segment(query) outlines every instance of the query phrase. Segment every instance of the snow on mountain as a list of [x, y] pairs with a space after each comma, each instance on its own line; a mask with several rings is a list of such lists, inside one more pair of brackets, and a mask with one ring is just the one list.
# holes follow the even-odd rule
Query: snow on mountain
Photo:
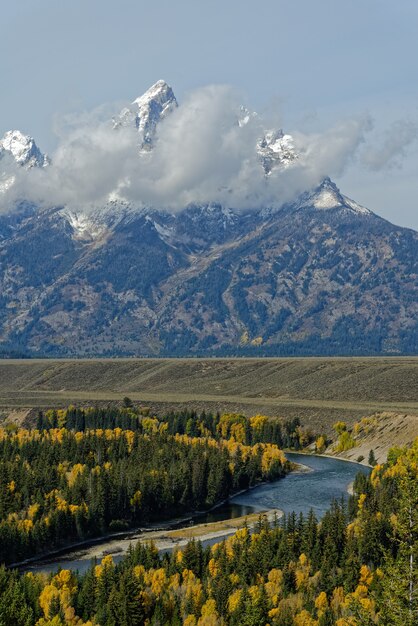
[[[18, 130], [7, 131], [0, 141], [0, 161], [8, 156], [12, 164], [15, 163], [19, 166], [27, 168], [38, 167], [45, 167], [50, 164], [48, 157], [40, 151], [33, 138], [24, 134]], [[7, 166], [4, 172], [0, 168], [0, 195], [5, 193], [16, 183], [16, 177]]]
[[351, 199], [346, 196], [342, 195], [343, 200], [344, 198], [345, 205], [349, 207], [353, 212], [366, 215], [370, 215], [372, 212], [368, 209], [357, 203]]
[[355, 202], [342, 194], [336, 185], [329, 178], [325, 178], [319, 186], [315, 190], [302, 194], [299, 199], [294, 205], [294, 209], [314, 208], [321, 211], [325, 211], [333, 209], [344, 209], [356, 214], [369, 215], [371, 211]]
[[78, 212], [67, 211], [63, 210], [62, 214], [67, 220], [73, 231], [73, 239], [85, 242], [90, 242], [99, 239], [106, 231], [106, 226], [103, 221], [102, 216], [98, 219], [98, 216], [91, 216]]
[[[3, 300], [0, 330], [4, 342], [15, 342], [34, 354], [59, 356], [136, 355], [256, 355], [260, 339], [260, 355], [416, 352], [418, 307], [416, 293], [418, 234], [392, 225], [343, 195], [328, 177], [317, 186], [280, 207], [280, 188], [271, 208], [260, 200], [246, 212], [215, 202], [190, 204], [175, 212], [144, 205], [140, 197], [129, 202], [120, 198], [118, 186], [106, 201], [88, 206], [81, 201], [71, 206], [25, 207], [11, 215], [0, 214], [1, 265], [0, 290]], [[151, 149], [159, 125], [178, 105], [169, 85], [160, 80], [114, 119], [114, 127], [127, 126], [140, 147], [137, 156], [139, 167], [159, 154]], [[280, 130], [263, 130], [259, 116], [243, 108], [232, 122], [236, 133], [253, 122], [257, 134], [248, 133], [251, 142], [243, 144], [259, 169], [257, 179], [269, 186], [280, 169], [292, 168], [299, 158], [292, 136]], [[11, 130], [0, 142], [0, 190], [12, 185], [27, 168], [43, 168], [49, 163], [32, 138]], [[248, 346], [242, 346], [243, 333], [250, 337]], [[111, 138], [118, 140], [117, 129]]]
[[[159, 123], [178, 107], [178, 103], [171, 87], [163, 80], [159, 80], [121, 112], [113, 121], [114, 129], [124, 126], [138, 132], [140, 151], [138, 159], [151, 157], [150, 151]], [[61, 211], [73, 230], [74, 238], [85, 241], [99, 239], [106, 228], [111, 228], [121, 221], [130, 219], [142, 212], [153, 212], [152, 206], [147, 208], [138, 200], [134, 205], [126, 202], [117, 188], [108, 195], [108, 203], [95, 212], [80, 205], [76, 212], [68, 210]], [[295, 147], [292, 135], [286, 133], [281, 129], [260, 130], [259, 138], [254, 149], [266, 177], [270, 176], [274, 171], [291, 167], [299, 157]], [[49, 158], [40, 151], [33, 138], [18, 131], [8, 131], [0, 141], [0, 162], [2, 157], [25, 168], [39, 167], [43, 168], [49, 164]], [[314, 208], [321, 211], [339, 208], [358, 214], [370, 214], [368, 210], [342, 195], [338, 189], [328, 178], [317, 189], [309, 190], [300, 196], [292, 206], [292, 210], [299, 208]], [[234, 229], [237, 217], [228, 208], [209, 203], [200, 207], [191, 205], [183, 208], [188, 209], [187, 222], [190, 228], [196, 219], [199, 223], [202, 219], [209, 228], [215, 231]], [[6, 165], [0, 173], [0, 193], [7, 191], [15, 183], [16, 173]], [[257, 117], [257, 127], [261, 122], [257, 113], [241, 107], [237, 122], [241, 129]], [[270, 208], [259, 206], [260, 215], [270, 214]]]
[[10, 176], [5, 173], [0, 171], [0, 194], [3, 194], [7, 192], [14, 184], [16, 180], [16, 176]]
[[158, 122], [163, 119], [178, 106], [178, 104], [171, 87], [163, 80], [159, 80], [147, 90], [144, 94], [133, 101], [130, 106], [123, 109], [120, 114], [118, 119], [114, 120], [115, 129], [119, 126], [135, 126], [141, 137], [141, 148], [150, 148], [155, 133]]
[[28, 135], [24, 135], [20, 130], [7, 131], [4, 136], [0, 141], [0, 158], [5, 151], [11, 154], [18, 165], [25, 166], [29, 168], [34, 166], [39, 167], [44, 167], [49, 164], [49, 160], [47, 156], [42, 153], [36, 144], [33, 138]]
[[[267, 177], [275, 167], [286, 168], [298, 158], [292, 135], [284, 133], [282, 129], [276, 130], [272, 129], [265, 132], [256, 144], [256, 150], [265, 173]], [[242, 127], [246, 126], [252, 119], [258, 117], [257, 112], [250, 112], [247, 108], [242, 106], [240, 112], [240, 116], [238, 120], [238, 125]]]
[[257, 144], [257, 151], [260, 157], [261, 162], [266, 174], [268, 176], [275, 167], [287, 167], [298, 158], [294, 145], [292, 136], [284, 133], [281, 129], [267, 131]]
[[243, 127], [247, 125], [253, 118], [257, 118], [258, 114], [254, 111], [252, 112], [246, 107], [242, 105], [240, 108], [240, 112], [238, 120], [238, 125], [239, 127]]
[[[112, 232], [119, 224], [123, 223], [127, 224], [131, 221], [133, 221], [141, 214], [147, 211], [136, 207], [125, 201], [119, 199], [115, 199], [108, 202], [99, 208], [85, 210], [81, 207], [76, 210], [72, 210], [67, 207], [58, 211], [58, 213], [70, 226], [72, 230], [72, 238], [83, 243], [91, 243], [103, 239], [106, 234]], [[152, 209], [148, 210], [151, 214]]]
[[[418, 310], [416, 275], [418, 233], [397, 227], [371, 213], [366, 216], [328, 180], [297, 203], [263, 217], [260, 213], [236, 214], [218, 205], [189, 207], [174, 216], [162, 213], [126, 213], [126, 217], [113, 223], [100, 233], [94, 234], [103, 212], [90, 215], [70, 214], [64, 222], [59, 211], [37, 211], [10, 225], [0, 220], [1, 255], [0, 286], [3, 302], [0, 330], [5, 342], [14, 341], [32, 353], [52, 356], [147, 355], [219, 355], [246, 354], [250, 356], [310, 354], [408, 353], [417, 351], [416, 323]], [[249, 333], [248, 347], [242, 344], [243, 332]]]
[[[113, 120], [115, 129], [121, 126], [134, 126], [141, 135], [141, 149], [150, 149], [159, 122], [177, 108], [178, 104], [172, 89], [164, 80], [159, 80], [147, 90], [144, 94], [133, 101], [130, 106], [123, 109], [118, 118]], [[293, 137], [280, 130], [267, 130], [255, 147], [266, 176], [276, 167], [287, 167], [298, 157], [293, 142]], [[257, 113], [249, 111], [246, 107], [241, 107], [238, 124], [241, 128], [249, 123], [253, 117], [257, 117]]]

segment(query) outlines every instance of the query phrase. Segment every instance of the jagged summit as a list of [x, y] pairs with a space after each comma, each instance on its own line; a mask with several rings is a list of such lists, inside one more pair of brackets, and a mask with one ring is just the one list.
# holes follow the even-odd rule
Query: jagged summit
[[[5, 133], [0, 142], [0, 161], [7, 155], [19, 166], [27, 168], [48, 166], [50, 162], [48, 157], [40, 151], [33, 138], [24, 134], [18, 130], [12, 130]], [[14, 173], [0, 168], [0, 195], [6, 193], [9, 189], [13, 187], [16, 181], [16, 177]]]
[[[283, 129], [271, 129], [265, 131], [258, 141], [256, 146], [256, 150], [261, 164], [264, 170], [265, 175], [269, 176], [274, 169], [279, 168], [285, 168], [289, 166], [298, 158], [298, 154], [295, 148], [292, 135], [284, 133]], [[244, 127], [253, 119], [258, 117], [257, 112], [251, 112], [245, 107], [241, 105], [238, 123], [239, 127]]]
[[145, 106], [152, 106], [152, 103], [157, 104], [161, 107], [161, 111], [164, 113], [166, 108], [171, 106], [174, 102], [177, 107], [177, 102], [172, 89], [164, 80], [159, 80], [148, 89], [145, 93], [134, 100], [133, 103], [137, 105], [141, 111]]
[[44, 167], [49, 164], [49, 160], [47, 156], [40, 151], [33, 138], [24, 134], [18, 130], [13, 130], [5, 133], [4, 137], [0, 141], [0, 158], [3, 152], [7, 152], [11, 154], [18, 165], [29, 167]]
[[[142, 95], [138, 97], [113, 120], [114, 128], [126, 127], [126, 131], [132, 134], [131, 138], [138, 146], [138, 164], [140, 168], [141, 158], [148, 162], [160, 122], [172, 113], [178, 106], [173, 90], [163, 79], [155, 83]], [[240, 129], [255, 120], [257, 132], [248, 148], [248, 157], [255, 163], [254, 156], [257, 157], [258, 176], [264, 174], [266, 180], [275, 176], [285, 169], [290, 169], [297, 165], [301, 156], [294, 144], [293, 136], [286, 133], [281, 129], [263, 128], [261, 118], [255, 113], [242, 106], [236, 121]], [[292, 205], [292, 209], [314, 208], [320, 210], [340, 208], [359, 214], [369, 214], [369, 211], [345, 197], [329, 179], [325, 179], [318, 189], [307, 189]], [[49, 159], [40, 151], [32, 137], [15, 130], [7, 132], [0, 142], [0, 158], [8, 153], [17, 164], [26, 168], [43, 167], [49, 164]], [[139, 192], [135, 202], [124, 197], [117, 186], [107, 196], [109, 203], [94, 215], [94, 222], [114, 223], [119, 222], [120, 216], [144, 210], [144, 204]], [[18, 176], [12, 161], [12, 168], [4, 166], [4, 172], [0, 172], [0, 193], [4, 193], [14, 185]], [[78, 217], [74, 222], [77, 232], [81, 229], [84, 234], [86, 222], [91, 223], [91, 210], [79, 205], [76, 211]], [[253, 207], [254, 211], [270, 215], [272, 208], [261, 204]], [[279, 188], [272, 204], [277, 209], [282, 207]], [[230, 227], [223, 213], [220, 219], [225, 228]], [[207, 197], [204, 204], [212, 207], [214, 198]], [[240, 210], [234, 205], [221, 207], [226, 210], [233, 208]], [[147, 210], [152, 211], [162, 206], [149, 206]], [[66, 214], [75, 213], [67, 207]], [[131, 183], [128, 174], [127, 184]]]
[[155, 134], [157, 124], [178, 106], [173, 90], [164, 80], [159, 80], [153, 85], [141, 96], [135, 99], [130, 106], [122, 110], [120, 114], [119, 119], [115, 120], [115, 127], [121, 126], [129, 126], [134, 125], [141, 135], [142, 143], [142, 147], [149, 147]]
[[257, 150], [266, 175], [269, 175], [275, 167], [287, 167], [298, 158], [293, 141], [293, 137], [289, 134], [285, 134], [282, 129], [277, 130], [271, 130], [267, 131], [257, 144]]
[[[269, 190], [247, 210], [235, 205], [233, 195], [222, 203], [208, 196], [206, 202], [192, 201], [171, 211], [169, 198], [167, 207], [143, 203], [139, 184], [136, 199], [120, 195], [118, 184], [100, 204], [46, 207], [28, 206], [7, 215], [0, 202], [0, 292], [4, 306], [0, 307], [0, 334], [5, 345], [16, 345], [34, 354], [55, 356], [166, 355], [288, 355], [410, 353], [418, 351], [416, 260], [418, 253], [418, 233], [396, 227], [344, 196], [332, 180], [320, 177], [299, 188], [304, 193], [282, 205], [281, 172], [304, 165], [303, 148], [282, 130], [263, 127], [261, 118], [243, 108], [229, 122], [242, 128], [254, 122], [245, 144], [251, 169], [257, 168], [255, 180]], [[114, 143], [126, 132], [137, 153], [126, 158], [137, 159], [138, 170], [160, 155], [152, 147], [169, 122], [161, 122], [178, 107], [171, 86], [160, 80], [128, 106], [114, 122]], [[12, 130], [0, 142], [0, 194], [21, 179], [27, 184], [55, 169], [41, 170], [48, 162], [31, 137]], [[129, 164], [126, 186], [135, 174], [135, 163]]]
[[299, 209], [314, 208], [323, 211], [334, 209], [344, 209], [357, 214], [370, 215], [371, 211], [355, 202], [342, 194], [336, 184], [330, 178], [326, 177], [314, 191], [305, 192], [294, 205], [294, 209]]

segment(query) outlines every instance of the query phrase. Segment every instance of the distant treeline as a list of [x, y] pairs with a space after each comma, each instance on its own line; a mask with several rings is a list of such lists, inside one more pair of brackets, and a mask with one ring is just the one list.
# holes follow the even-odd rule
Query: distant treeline
[[30, 353], [23, 349], [2, 345], [4, 346], [0, 346], [0, 359], [30, 359], [31, 357]]
[[249, 417], [236, 413], [221, 414], [203, 411], [199, 412], [187, 410], [177, 412], [171, 411], [160, 417], [149, 417], [149, 409], [134, 408], [129, 398], [125, 398], [126, 408], [115, 407], [103, 408], [91, 407], [86, 409], [73, 407], [63, 410], [50, 410], [45, 413], [39, 412], [36, 425], [38, 430], [63, 427], [68, 429], [82, 432], [89, 429], [118, 428], [147, 433], [152, 426], [156, 428], [165, 423], [168, 434], [185, 434], [192, 437], [210, 437], [218, 440], [231, 438], [240, 443], [251, 446], [260, 443], [271, 443], [283, 448], [298, 450], [306, 446], [314, 440], [314, 434], [302, 428], [298, 417], [284, 421], [262, 415]]

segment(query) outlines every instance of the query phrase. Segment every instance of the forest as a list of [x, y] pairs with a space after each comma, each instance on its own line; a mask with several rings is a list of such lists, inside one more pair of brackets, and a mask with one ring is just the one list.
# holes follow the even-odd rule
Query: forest
[[262, 415], [248, 419], [236, 414], [216, 415], [170, 414], [166, 420], [143, 415], [131, 407], [109, 410], [94, 409], [70, 409], [39, 413], [35, 429], [18, 428], [12, 425], [0, 430], [0, 563], [12, 564], [75, 542], [135, 527], [154, 520], [170, 519], [182, 514], [209, 509], [234, 493], [264, 481], [277, 480], [291, 468], [282, 451], [274, 441], [299, 443], [304, 435], [297, 422], [284, 424], [283, 429]]
[[392, 449], [385, 464], [375, 466], [369, 478], [360, 473], [355, 481], [353, 495], [348, 502], [335, 502], [319, 523], [312, 511], [307, 517], [291, 514], [270, 524], [261, 516], [253, 532], [245, 525], [230, 538], [211, 547], [203, 547], [197, 540], [171, 553], [159, 554], [153, 544], [132, 546], [127, 556], [116, 565], [109, 554], [99, 563], [94, 562], [83, 576], [65, 569], [53, 574], [20, 574], [3, 566], [0, 570], [0, 624], [20, 626], [141, 626], [258, 626], [270, 624], [274, 626], [415, 626], [418, 622], [418, 438], [411, 447]]

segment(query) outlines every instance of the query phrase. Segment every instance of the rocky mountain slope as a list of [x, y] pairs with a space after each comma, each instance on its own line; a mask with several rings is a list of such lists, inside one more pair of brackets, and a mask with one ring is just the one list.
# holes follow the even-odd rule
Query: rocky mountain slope
[[[318, 186], [278, 210], [261, 206], [242, 213], [218, 204], [192, 205], [177, 213], [140, 209], [116, 200], [96, 212], [73, 211], [63, 207], [45, 209], [22, 203], [12, 213], [0, 215], [0, 342], [4, 353], [15, 351], [44, 355], [149, 355], [224, 354], [274, 355], [283, 354], [393, 354], [418, 352], [418, 232], [394, 226], [344, 196], [328, 178]], [[178, 106], [172, 90], [162, 80], [114, 119], [115, 133], [120, 125], [136, 128], [140, 152], [152, 150], [152, 142], [159, 122]], [[266, 131], [256, 147], [266, 178], [275, 167], [288, 167], [297, 157], [291, 137], [280, 131]], [[12, 138], [7, 134], [0, 144], [0, 160], [6, 150], [23, 167], [43, 167], [49, 163], [31, 139], [14, 133]]]

